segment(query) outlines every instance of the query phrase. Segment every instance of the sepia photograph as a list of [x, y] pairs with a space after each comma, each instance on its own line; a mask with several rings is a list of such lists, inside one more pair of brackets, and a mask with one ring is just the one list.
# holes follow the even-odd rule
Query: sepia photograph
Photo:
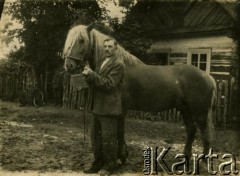
[[122, 176], [167, 175], [240, 175], [240, 0], [0, 0], [0, 176], [102, 176], [117, 175]]

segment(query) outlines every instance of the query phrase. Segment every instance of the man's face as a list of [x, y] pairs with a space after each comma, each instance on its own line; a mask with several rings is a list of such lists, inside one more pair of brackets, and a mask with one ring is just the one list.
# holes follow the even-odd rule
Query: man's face
[[104, 48], [106, 57], [110, 57], [116, 54], [115, 53], [115, 52], [117, 48], [117, 46], [115, 45], [113, 40], [109, 40], [111, 41], [105, 41], [104, 44]]

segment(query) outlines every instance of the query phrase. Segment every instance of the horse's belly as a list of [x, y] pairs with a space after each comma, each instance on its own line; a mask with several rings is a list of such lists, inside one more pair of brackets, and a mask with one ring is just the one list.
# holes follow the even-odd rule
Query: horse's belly
[[167, 93], [160, 92], [157, 94], [152, 94], [141, 92], [137, 92], [139, 93], [129, 95], [126, 98], [127, 107], [130, 109], [140, 110], [147, 111], [152, 111], [161, 112], [159, 111], [170, 109], [178, 106], [177, 100], [181, 101], [178, 96], [174, 93], [170, 95], [165, 94]]
[[124, 102], [127, 108], [131, 109], [147, 111], [152, 111], [159, 112], [168, 109], [172, 108], [177, 107], [180, 101], [181, 101], [182, 96], [181, 87], [176, 84], [176, 80], [171, 77], [169, 77], [169, 79], [164, 78], [160, 75], [156, 73], [152, 72], [150, 76], [146, 74], [133, 74], [127, 77], [124, 90], [123, 92], [124, 98]]

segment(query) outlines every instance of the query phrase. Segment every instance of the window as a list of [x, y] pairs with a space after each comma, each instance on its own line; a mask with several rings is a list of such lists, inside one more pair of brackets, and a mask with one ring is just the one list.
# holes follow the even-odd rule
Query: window
[[167, 50], [163, 49], [153, 49], [149, 52], [148, 53], [148, 57], [145, 61], [146, 64], [151, 65], [169, 65], [169, 62], [170, 50], [166, 49]]
[[210, 73], [210, 62], [211, 50], [209, 49], [190, 49], [188, 52], [188, 56], [187, 63], [197, 67], [202, 70], [208, 73]]

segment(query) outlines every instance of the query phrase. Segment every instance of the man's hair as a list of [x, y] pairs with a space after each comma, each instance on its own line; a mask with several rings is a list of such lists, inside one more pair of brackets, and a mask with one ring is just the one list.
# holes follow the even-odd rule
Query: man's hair
[[103, 43], [107, 42], [108, 41], [113, 41], [115, 46], [117, 46], [117, 42], [114, 38], [108, 37], [110, 38], [106, 38]]

